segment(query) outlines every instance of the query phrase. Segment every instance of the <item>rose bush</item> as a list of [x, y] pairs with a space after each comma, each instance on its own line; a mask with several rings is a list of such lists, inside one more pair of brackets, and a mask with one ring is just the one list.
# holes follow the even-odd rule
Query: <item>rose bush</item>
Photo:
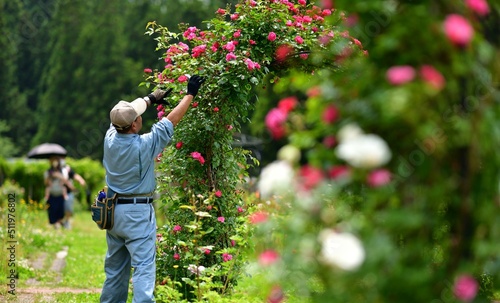
[[[232, 11], [230, 7], [217, 10], [215, 18], [206, 23], [206, 30], [184, 24], [180, 25], [181, 33], [175, 33], [153, 22], [149, 24], [147, 33], [155, 36], [166, 66], [158, 70], [147, 70], [144, 86], [174, 89], [169, 101], [174, 106], [185, 93], [186, 81], [191, 75], [198, 74], [207, 79], [183, 120], [176, 128], [174, 143], [159, 156], [159, 181], [167, 224], [159, 229], [158, 264], [157, 276], [163, 288], [174, 287], [186, 298], [196, 296], [199, 301], [212, 290], [224, 293], [231, 288], [245, 261], [240, 256], [240, 250], [247, 245], [249, 229], [246, 223], [246, 206], [240, 187], [245, 181], [250, 158], [249, 152], [232, 145], [233, 135], [241, 130], [241, 124], [249, 121], [249, 112], [254, 106], [253, 87], [268, 79], [272, 82], [277, 81], [282, 73], [292, 66], [310, 74], [316, 67], [327, 65], [334, 69], [340, 68], [338, 63], [315, 55], [318, 50], [327, 50], [334, 44], [339, 57], [347, 54], [360, 55], [361, 49], [347, 32], [339, 33], [336, 26], [343, 18], [339, 12], [332, 14], [332, 10], [321, 8], [305, 1], [243, 1]], [[292, 101], [284, 102], [279, 114], [286, 115], [294, 106]], [[162, 117], [170, 107], [159, 106], [158, 118]], [[268, 122], [273, 125], [280, 126], [280, 117], [276, 116]], [[193, 268], [204, 268], [193, 273]]]

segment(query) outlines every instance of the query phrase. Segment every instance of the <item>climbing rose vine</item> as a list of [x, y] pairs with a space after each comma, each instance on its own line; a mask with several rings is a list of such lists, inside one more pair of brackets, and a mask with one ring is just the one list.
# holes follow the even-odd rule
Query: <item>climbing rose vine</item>
[[[335, 69], [339, 68], [339, 58], [361, 54], [361, 44], [346, 32], [338, 31], [337, 26], [344, 18], [340, 12], [321, 8], [305, 1], [243, 1], [234, 7], [220, 8], [213, 19], [204, 23], [203, 29], [182, 23], [178, 34], [154, 22], [148, 24], [147, 34], [155, 36], [165, 66], [147, 72], [144, 84], [149, 87], [173, 88], [173, 93], [169, 98], [170, 106], [158, 108], [159, 118], [176, 105], [186, 92], [186, 82], [191, 75], [197, 74], [205, 77], [206, 81], [183, 120], [176, 128], [173, 144], [162, 153], [159, 165], [159, 181], [164, 205], [166, 224], [159, 229], [157, 280], [166, 285], [176, 285], [187, 296], [197, 296], [199, 300], [206, 289], [201, 289], [200, 279], [210, 280], [209, 288], [224, 293], [231, 287], [238, 276], [243, 261], [239, 256], [240, 250], [247, 245], [247, 207], [243, 201], [241, 187], [247, 176], [246, 170], [252, 162], [249, 152], [233, 146], [233, 135], [241, 130], [241, 123], [248, 123], [250, 111], [254, 105], [253, 88], [267, 81], [278, 82], [281, 74], [292, 66], [310, 73], [318, 66], [328, 65]], [[276, 128], [274, 135], [279, 136], [285, 134], [279, 127], [284, 115], [294, 107], [295, 101], [291, 99], [284, 102], [274, 118], [269, 118], [269, 124]], [[335, 47], [336, 55], [329, 59], [315, 54]], [[203, 272], [193, 276], [193, 269], [203, 265]]]

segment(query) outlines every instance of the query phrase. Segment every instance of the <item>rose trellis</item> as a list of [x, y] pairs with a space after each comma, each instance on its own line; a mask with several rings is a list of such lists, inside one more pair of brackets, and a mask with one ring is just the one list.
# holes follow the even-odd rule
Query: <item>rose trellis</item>
[[[168, 223], [159, 231], [158, 262], [157, 278], [163, 284], [180, 287], [186, 296], [191, 296], [190, 291], [199, 298], [208, 289], [215, 289], [222, 293], [231, 287], [243, 262], [238, 256], [240, 251], [247, 243], [246, 209], [240, 188], [245, 179], [250, 156], [248, 152], [240, 148], [233, 147], [233, 137], [249, 119], [249, 112], [253, 107], [252, 88], [265, 80], [274, 81], [279, 79], [280, 73], [291, 64], [312, 72], [315, 66], [328, 64], [335, 65], [335, 57], [327, 61], [321, 56], [314, 56], [317, 51], [335, 48], [340, 57], [359, 52], [360, 48], [358, 41], [335, 27], [344, 19], [340, 13], [308, 4], [306, 0], [290, 1], [250, 1], [241, 1], [232, 12], [229, 6], [216, 12], [216, 17], [205, 23], [206, 29], [180, 24], [180, 34], [153, 22], [148, 25], [147, 34], [155, 36], [165, 64], [164, 68], [157, 70], [146, 69], [146, 82], [147, 87], [174, 88], [169, 100], [173, 107], [183, 96], [189, 76], [195, 74], [205, 77], [206, 81], [183, 120], [176, 128], [174, 141], [159, 158], [159, 181], [165, 213]], [[169, 108], [159, 106], [158, 117], [162, 117]]]

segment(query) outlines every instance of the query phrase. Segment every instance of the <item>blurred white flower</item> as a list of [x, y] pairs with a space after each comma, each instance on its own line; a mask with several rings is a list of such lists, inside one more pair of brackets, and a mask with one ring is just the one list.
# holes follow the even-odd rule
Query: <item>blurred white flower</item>
[[340, 159], [344, 160], [353, 167], [370, 169], [381, 166], [387, 163], [391, 157], [391, 152], [386, 142], [378, 136], [373, 134], [369, 134], [367, 135], [359, 135], [346, 141], [342, 141], [336, 148], [336, 154]]
[[257, 185], [257, 187], [260, 192], [262, 198], [268, 198], [273, 195], [280, 194], [284, 194], [293, 189], [292, 183], [294, 176], [294, 172], [289, 162], [281, 160], [275, 161], [264, 167], [259, 178]]
[[298, 163], [300, 159], [301, 155], [300, 149], [292, 145], [285, 145], [278, 151], [277, 158], [280, 160], [288, 161], [291, 165], [294, 165]]
[[349, 271], [357, 269], [363, 262], [365, 258], [365, 252], [360, 240], [352, 234], [348, 233], [339, 233], [331, 229], [325, 229], [320, 232], [319, 238], [322, 245], [320, 258], [324, 263], [338, 267], [344, 270], [348, 270]]
[[362, 135], [363, 135], [363, 131], [358, 125], [354, 123], [351, 123], [344, 126], [338, 131], [337, 136], [338, 140], [340, 143], [348, 141], [348, 140], [356, 138]]

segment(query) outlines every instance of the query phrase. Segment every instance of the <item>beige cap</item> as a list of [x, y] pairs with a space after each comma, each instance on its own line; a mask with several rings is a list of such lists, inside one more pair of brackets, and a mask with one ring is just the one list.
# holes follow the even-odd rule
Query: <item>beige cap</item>
[[145, 112], [147, 108], [147, 104], [144, 99], [140, 98], [130, 102], [124, 101], [120, 101], [114, 106], [110, 112], [110, 120], [114, 127], [118, 130], [122, 130], [128, 127], [134, 122], [137, 117], [141, 115]]

